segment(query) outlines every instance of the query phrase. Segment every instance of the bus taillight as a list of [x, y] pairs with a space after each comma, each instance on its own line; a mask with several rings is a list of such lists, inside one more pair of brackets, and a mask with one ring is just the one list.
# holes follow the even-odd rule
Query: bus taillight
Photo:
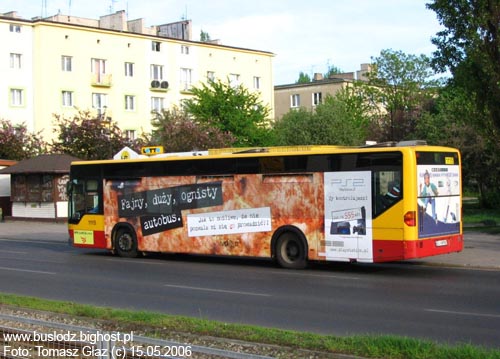
[[404, 222], [406, 225], [411, 227], [416, 226], [416, 211], [409, 211], [405, 213], [404, 218]]

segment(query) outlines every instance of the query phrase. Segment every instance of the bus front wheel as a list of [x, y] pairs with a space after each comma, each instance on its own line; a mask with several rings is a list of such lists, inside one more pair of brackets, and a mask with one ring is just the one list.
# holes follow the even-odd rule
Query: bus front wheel
[[137, 240], [135, 234], [132, 230], [123, 228], [119, 229], [115, 238], [115, 251], [120, 257], [133, 258], [138, 256]]
[[292, 232], [285, 232], [279, 236], [276, 245], [276, 258], [279, 265], [285, 268], [296, 269], [300, 269], [305, 268], [307, 264], [306, 251], [304, 243], [302, 239], [296, 234]]

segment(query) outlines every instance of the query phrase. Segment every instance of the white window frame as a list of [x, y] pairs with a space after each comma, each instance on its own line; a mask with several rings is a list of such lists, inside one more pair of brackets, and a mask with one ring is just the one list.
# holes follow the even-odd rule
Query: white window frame
[[16, 53], [10, 53], [10, 68], [13, 69], [21, 69], [22, 65], [22, 54]]
[[162, 97], [151, 97], [151, 111], [154, 112], [161, 112], [164, 108], [164, 98]]
[[136, 97], [133, 95], [125, 95], [125, 110], [128, 111], [135, 111]]
[[230, 73], [229, 76], [230, 86], [234, 88], [238, 87], [240, 84], [240, 75], [238, 74]]
[[151, 80], [163, 81], [163, 65], [153, 64], [151, 64], [150, 69], [150, 74]]
[[92, 58], [91, 61], [91, 69], [92, 73], [99, 75], [107, 74], [106, 73], [106, 69], [107, 61], [106, 59]]
[[63, 90], [62, 93], [62, 106], [67, 107], [73, 107], [73, 91], [69, 91]]
[[11, 106], [17, 107], [21, 107], [24, 106], [24, 89], [12, 88], [10, 90], [10, 94], [11, 100], [10, 98]]
[[61, 57], [61, 61], [62, 71], [67, 72], [71, 72], [72, 70], [72, 56], [68, 56], [64, 55]]
[[186, 45], [181, 45], [181, 54], [188, 55], [189, 55], [190, 51], [190, 47]]
[[183, 90], [187, 90], [191, 89], [192, 85], [192, 69], [188, 68], [181, 68], [180, 71], [180, 89]]
[[151, 46], [152, 51], [156, 52], [160, 52], [161, 50], [161, 42], [157, 41], [152, 41], [152, 48]]
[[99, 115], [103, 114], [106, 110], [108, 106], [107, 99], [108, 94], [100, 93], [92, 93], [92, 107], [97, 110], [98, 110]]
[[320, 92], [316, 92], [312, 94], [312, 105], [315, 106], [316, 106], [322, 103], [322, 93]]
[[126, 130], [125, 131], [125, 137], [130, 140], [135, 140], [136, 138], [136, 130], [128, 129]]
[[10, 32], [20, 33], [21, 31], [21, 25], [14, 24], [10, 24], [9, 27]]
[[261, 77], [257, 76], [254, 76], [253, 79], [253, 85], [254, 89], [259, 90], [260, 90], [261, 86]]
[[125, 62], [125, 77], [133, 77], [134, 75], [134, 63], [130, 62]]
[[291, 108], [296, 108], [300, 107], [300, 94], [292, 94], [290, 97], [290, 104]]

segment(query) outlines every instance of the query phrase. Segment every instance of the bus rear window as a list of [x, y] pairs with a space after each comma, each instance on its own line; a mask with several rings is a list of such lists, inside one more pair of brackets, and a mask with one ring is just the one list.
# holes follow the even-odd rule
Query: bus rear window
[[458, 153], [454, 152], [416, 152], [417, 165], [459, 165]]

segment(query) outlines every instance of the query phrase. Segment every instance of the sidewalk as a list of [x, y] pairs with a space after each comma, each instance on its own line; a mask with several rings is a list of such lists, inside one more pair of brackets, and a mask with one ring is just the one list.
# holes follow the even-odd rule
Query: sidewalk
[[[500, 235], [493, 235], [476, 232], [466, 231], [464, 235], [465, 246], [463, 252], [412, 260], [412, 262], [433, 265], [441, 265], [480, 268], [496, 269], [500, 270]], [[67, 242], [68, 238], [67, 226], [65, 223], [43, 222], [37, 222], [13, 220], [7, 220], [4, 222], [0, 222], [0, 239], [5, 238], [34, 240], [59, 241]]]

